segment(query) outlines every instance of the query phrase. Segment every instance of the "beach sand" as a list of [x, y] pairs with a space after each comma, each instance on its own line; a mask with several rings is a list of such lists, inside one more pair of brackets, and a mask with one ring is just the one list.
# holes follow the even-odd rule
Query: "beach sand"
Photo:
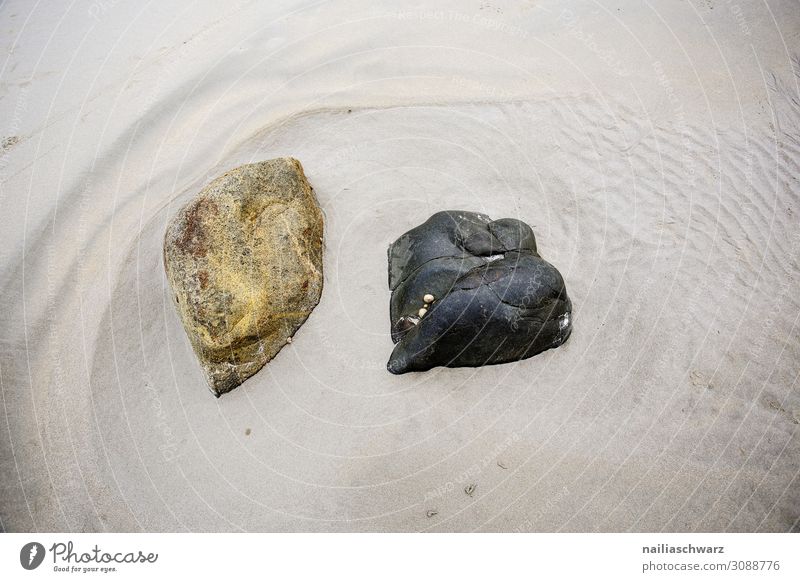
[[[793, 531], [800, 529], [799, 265], [800, 235], [800, 16], [796, 2], [742, 3], [707, 0], [679, 2], [440, 2], [399, 7], [393, 2], [137, 3], [97, 0], [58, 7], [13, 0], [0, 7], [5, 58], [1, 70], [0, 245], [0, 525], [4, 531]], [[211, 179], [238, 164], [292, 155], [301, 161], [325, 214], [325, 285], [321, 302], [295, 337], [262, 371], [219, 400], [210, 394], [171, 300], [161, 258], [166, 221]], [[515, 364], [391, 376], [386, 247], [401, 234], [443, 208], [521, 219], [534, 227], [541, 255], [561, 270], [574, 305], [574, 331], [565, 346]]]

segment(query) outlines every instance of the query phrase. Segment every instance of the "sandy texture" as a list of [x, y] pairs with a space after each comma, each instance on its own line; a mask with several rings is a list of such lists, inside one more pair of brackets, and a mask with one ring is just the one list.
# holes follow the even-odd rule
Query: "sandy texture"
[[164, 265], [183, 326], [205, 373], [212, 392], [218, 396], [235, 388], [273, 359], [307, 318], [320, 299], [323, 281], [322, 256], [323, 221], [322, 214], [299, 161], [291, 158], [279, 158], [234, 168], [210, 183], [170, 220], [164, 240]]
[[[800, 397], [798, 393], [800, 118], [797, 47], [800, 23], [796, 2], [742, 3], [700, 0], [646, 4], [621, 2], [447, 2], [402, 8], [390, 2], [174, 4], [98, 2], [61, 8], [12, 1], [3, 5], [2, 120], [0, 279], [0, 516], [4, 530], [122, 530], [761, 531], [797, 530], [800, 513]], [[160, 251], [168, 218], [215, 176], [236, 165], [288, 155], [301, 159], [325, 215], [325, 292], [294, 340], [268, 366], [222, 400], [211, 397], [169, 295]], [[567, 344], [520, 363], [392, 376], [384, 367], [392, 347], [387, 320], [386, 249], [400, 234], [447, 207], [517, 218], [533, 226], [541, 255], [560, 268], [573, 302], [574, 330]]]

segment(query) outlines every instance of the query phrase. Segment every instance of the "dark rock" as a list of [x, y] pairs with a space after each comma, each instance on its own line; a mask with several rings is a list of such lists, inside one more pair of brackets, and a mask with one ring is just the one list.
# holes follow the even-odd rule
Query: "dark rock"
[[[392, 339], [396, 344], [387, 367], [394, 374], [426, 370], [439, 366], [457, 367], [496, 364], [521, 360], [563, 344], [572, 332], [571, 305], [562, 276], [556, 268], [539, 256], [533, 231], [523, 221], [507, 218], [493, 221], [485, 215], [462, 211], [443, 211], [433, 215], [424, 223], [401, 236], [389, 249], [389, 286], [392, 291], [390, 309]], [[424, 296], [433, 295], [435, 301], [426, 305]]]

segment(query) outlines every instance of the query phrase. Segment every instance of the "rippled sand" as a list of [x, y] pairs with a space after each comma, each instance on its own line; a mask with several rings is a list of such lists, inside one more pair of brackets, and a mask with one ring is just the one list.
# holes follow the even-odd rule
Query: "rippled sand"
[[[392, 3], [240, 3], [206, 8], [97, 2], [71, 8], [3, 4], [2, 120], [0, 278], [0, 517], [3, 530], [514, 531], [784, 531], [800, 529], [799, 257], [800, 243], [800, 59], [791, 51], [800, 33], [800, 16], [793, 1], [761, 6], [700, 2], [654, 7], [553, 2], [439, 3], [435, 9], [399, 9]], [[217, 400], [209, 393], [169, 296], [160, 252], [166, 221], [212, 177], [238, 164], [286, 155], [300, 158], [326, 215], [325, 286], [321, 302], [289, 347], [239, 389]], [[517, 364], [393, 376], [384, 369], [390, 348], [386, 248], [399, 235], [441, 209], [463, 209], [519, 218], [533, 225], [542, 255], [561, 269], [575, 307], [573, 334], [565, 346]]]

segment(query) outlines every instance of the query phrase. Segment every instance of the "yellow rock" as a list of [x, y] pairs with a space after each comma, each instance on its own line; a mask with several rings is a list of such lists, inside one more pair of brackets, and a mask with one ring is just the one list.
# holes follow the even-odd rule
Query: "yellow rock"
[[319, 301], [323, 284], [322, 261], [323, 216], [300, 163], [292, 158], [279, 158], [236, 168], [214, 180], [177, 214], [167, 228], [164, 245], [165, 268], [183, 325], [214, 394], [218, 396], [235, 388], [273, 358], [301, 326]]

